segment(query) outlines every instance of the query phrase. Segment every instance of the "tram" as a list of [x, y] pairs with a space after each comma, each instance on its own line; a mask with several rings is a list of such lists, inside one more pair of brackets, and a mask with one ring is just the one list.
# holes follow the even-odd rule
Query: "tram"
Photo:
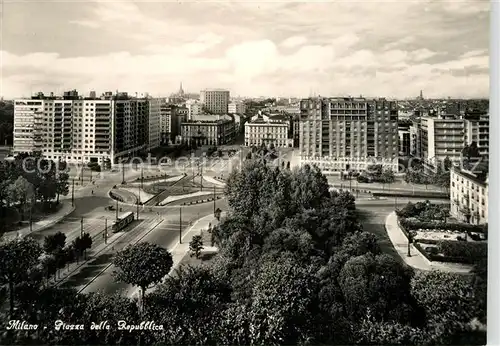
[[113, 233], [119, 232], [129, 225], [134, 219], [134, 213], [132, 212], [127, 212], [119, 217], [119, 218], [115, 223], [113, 226]]

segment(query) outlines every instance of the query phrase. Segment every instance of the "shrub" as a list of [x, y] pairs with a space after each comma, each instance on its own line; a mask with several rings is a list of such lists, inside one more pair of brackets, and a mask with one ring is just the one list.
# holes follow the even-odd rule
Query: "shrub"
[[444, 256], [453, 257], [463, 257], [471, 259], [473, 263], [482, 258], [487, 257], [487, 244], [485, 243], [458, 242], [454, 241], [440, 241], [439, 246], [440, 251]]
[[400, 218], [400, 224], [407, 230], [430, 229], [443, 229], [450, 230], [467, 233], [472, 232], [479, 233], [483, 233], [487, 232], [487, 225], [474, 225], [459, 223], [454, 223], [432, 222], [426, 222], [410, 220], [404, 218]]

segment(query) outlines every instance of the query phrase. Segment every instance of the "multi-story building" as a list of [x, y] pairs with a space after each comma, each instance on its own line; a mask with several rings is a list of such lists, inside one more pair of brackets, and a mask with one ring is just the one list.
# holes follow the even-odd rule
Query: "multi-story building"
[[71, 163], [106, 162], [117, 163], [119, 158], [132, 155], [147, 149], [149, 145], [149, 100], [131, 98], [125, 93], [114, 95], [107, 93], [100, 98], [92, 99], [79, 97], [77, 91], [65, 92], [63, 97], [45, 96], [41, 93], [29, 99], [16, 100], [14, 116], [14, 153], [38, 151], [48, 158], [55, 160], [61, 159]]
[[162, 145], [164, 145], [169, 144], [170, 140], [171, 130], [171, 105], [168, 104], [165, 99], [165, 102], [162, 103], [160, 107], [160, 141]]
[[463, 169], [459, 166], [455, 166], [451, 168], [450, 185], [450, 214], [457, 219], [473, 224], [484, 224], [488, 222], [488, 175], [486, 171], [474, 173]]
[[189, 144], [193, 144], [194, 143], [199, 146], [206, 145], [221, 145], [229, 143], [233, 141], [235, 136], [235, 131], [233, 119], [227, 115], [199, 115], [183, 122], [181, 124], [182, 141]]
[[464, 121], [459, 117], [451, 115], [446, 116], [432, 117], [425, 117], [421, 119], [421, 129], [420, 133], [421, 139], [421, 152], [423, 161], [431, 168], [440, 162], [444, 161], [447, 157], [452, 161], [459, 161], [464, 145]]
[[161, 115], [160, 126], [161, 130], [160, 135], [162, 144], [177, 143], [179, 142], [179, 137], [181, 134], [181, 123], [188, 120], [188, 108], [171, 104], [163, 104], [161, 111]]
[[246, 106], [244, 102], [240, 101], [234, 101], [228, 104], [228, 113], [230, 114], [234, 114], [241, 115], [245, 114], [246, 108]]
[[399, 141], [399, 155], [404, 156], [409, 156], [410, 154], [410, 131], [408, 130], [403, 130], [399, 129], [398, 131]]
[[397, 102], [383, 99], [371, 100], [361, 98], [311, 98], [302, 100], [300, 104], [301, 113], [300, 128], [300, 139], [299, 143], [301, 164], [307, 163], [316, 164], [324, 171], [334, 172], [347, 170], [360, 171], [365, 169], [370, 164], [378, 163], [395, 171], [398, 169], [398, 143]]
[[483, 112], [465, 113], [464, 120], [464, 130], [465, 134], [464, 143], [465, 145], [469, 145], [474, 141], [477, 145], [481, 155], [488, 157], [489, 155], [489, 114]]
[[148, 149], [151, 150], [160, 146], [161, 140], [161, 129], [160, 125], [161, 119], [161, 112], [163, 104], [166, 103], [164, 99], [157, 98], [155, 99], [149, 99], [149, 108], [148, 127], [149, 125], [148, 136], [149, 140]]
[[197, 100], [190, 100], [186, 101], [186, 107], [188, 110], [188, 119], [191, 119], [192, 115], [193, 116], [199, 115], [203, 113], [203, 104]]
[[260, 117], [254, 118], [249, 122], [245, 123], [245, 146], [260, 146], [263, 144], [268, 146], [272, 144], [276, 147], [289, 147], [288, 134], [289, 126], [286, 122], [280, 121], [271, 121], [268, 116], [266, 121], [261, 115]]
[[230, 97], [230, 93], [228, 90], [216, 89], [207, 89], [201, 91], [200, 96], [200, 100], [203, 105], [207, 111], [213, 114], [228, 114], [228, 108]]

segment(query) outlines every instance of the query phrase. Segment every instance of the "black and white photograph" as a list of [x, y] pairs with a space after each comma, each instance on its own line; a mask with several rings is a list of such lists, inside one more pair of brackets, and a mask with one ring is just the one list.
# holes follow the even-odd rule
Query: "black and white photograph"
[[492, 51], [493, 6], [488, 0], [234, 1], [0, 0], [0, 345], [494, 345], [492, 291], [491, 252], [498, 236], [488, 237], [489, 213], [496, 218], [495, 191], [489, 208], [490, 153], [494, 156], [498, 144], [489, 119], [499, 115], [498, 97], [490, 96], [490, 64], [499, 64]]

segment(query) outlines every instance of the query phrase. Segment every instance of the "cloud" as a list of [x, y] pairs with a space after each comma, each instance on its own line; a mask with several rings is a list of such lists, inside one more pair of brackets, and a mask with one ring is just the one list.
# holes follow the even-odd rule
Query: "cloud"
[[281, 46], [288, 48], [293, 48], [304, 44], [307, 42], [307, 38], [303, 36], [293, 36], [288, 38], [281, 43]]
[[[64, 18], [67, 27], [51, 26], [43, 14], [12, 31], [24, 31], [10, 38], [11, 32], [5, 29], [6, 42], [20, 43], [18, 37], [30, 37], [34, 31], [38, 37], [19, 49], [6, 44], [2, 53], [2, 96], [14, 96], [25, 94], [30, 85], [50, 92], [55, 86], [60, 89], [149, 91], [152, 95], [166, 95], [177, 88], [181, 80], [189, 91], [197, 91], [207, 87], [224, 87], [239, 95], [308, 96], [311, 89], [322, 95], [349, 94], [405, 97], [418, 94], [421, 88], [428, 96], [486, 96], [488, 92], [488, 5], [481, 1], [454, 3], [443, 1], [423, 2], [388, 2], [381, 6], [379, 1], [370, 0], [362, 3], [343, 1], [329, 2], [251, 2], [241, 1], [210, 3], [160, 3], [123, 1], [119, 2], [100, 1], [83, 5], [74, 2], [71, 6], [80, 6], [73, 17]], [[98, 50], [93, 36], [98, 27], [101, 45]], [[49, 3], [47, 11], [54, 13], [61, 4]], [[72, 29], [78, 32], [64, 39], [61, 33]], [[84, 54], [73, 54], [77, 45]], [[470, 3], [471, 11], [465, 10]]]
[[88, 20], [74, 20], [69, 22], [72, 24], [73, 24], [85, 27], [92, 28], [99, 28], [101, 27], [100, 23], [94, 21]]

